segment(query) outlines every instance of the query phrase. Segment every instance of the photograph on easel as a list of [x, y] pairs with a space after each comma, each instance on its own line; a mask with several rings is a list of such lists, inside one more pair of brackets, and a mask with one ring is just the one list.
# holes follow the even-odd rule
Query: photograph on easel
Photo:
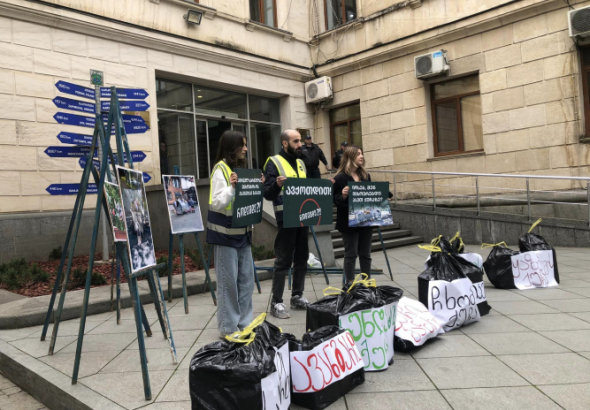
[[162, 175], [163, 180], [172, 234], [199, 232], [204, 231], [203, 223], [197, 193], [194, 176], [174, 175]]
[[156, 259], [153, 241], [147, 201], [144, 185], [142, 172], [117, 166], [117, 170], [123, 205], [124, 214], [128, 237], [128, 250], [131, 261], [132, 273], [156, 265]]
[[113, 237], [115, 242], [123, 242], [127, 241], [127, 232], [125, 224], [120, 190], [118, 185], [105, 181], [104, 191], [107, 201], [110, 219], [113, 232]]

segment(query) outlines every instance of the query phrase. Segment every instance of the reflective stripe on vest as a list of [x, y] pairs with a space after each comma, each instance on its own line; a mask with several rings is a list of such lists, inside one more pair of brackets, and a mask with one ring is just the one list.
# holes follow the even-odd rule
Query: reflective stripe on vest
[[[232, 172], [231, 168], [223, 161], [218, 162], [212, 170], [210, 181], [210, 186], [212, 189], [212, 182], [213, 176], [217, 169], [221, 169], [227, 184], [227, 186], [230, 186], [230, 176]], [[215, 210], [215, 212], [221, 213], [227, 216], [232, 216], [233, 200], [222, 210]], [[210, 189], [210, 193], [209, 204], [210, 206], [212, 203], [212, 196], [214, 190]]]
[[247, 232], [251, 232], [253, 227], [249, 226], [245, 227], [247, 228], [228, 228], [208, 222], [207, 223], [207, 228], [213, 231], [227, 235], [242, 235], [246, 233]]

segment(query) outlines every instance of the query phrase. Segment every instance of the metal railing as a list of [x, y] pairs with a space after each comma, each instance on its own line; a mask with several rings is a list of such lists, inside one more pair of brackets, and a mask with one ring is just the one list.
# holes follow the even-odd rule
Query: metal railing
[[[527, 205], [528, 220], [532, 220], [532, 206], [537, 205], [551, 205], [555, 204], [585, 206], [588, 223], [590, 227], [590, 177], [494, 174], [447, 172], [371, 170], [371, 173], [389, 174], [393, 176], [393, 200], [396, 205], [400, 203], [423, 206], [428, 206], [435, 210], [438, 202], [439, 206], [450, 207], [477, 208], [477, 216], [481, 216], [481, 206]], [[491, 186], [482, 185], [480, 181], [488, 179], [508, 179], [514, 181], [525, 182], [523, 187]], [[531, 182], [550, 181], [562, 181], [553, 189], [531, 189]], [[454, 178], [462, 182], [465, 178], [472, 179], [471, 183], [453, 183]], [[406, 190], [408, 187], [412, 189], [419, 186], [426, 189], [419, 191]], [[511, 193], [509, 197], [503, 196], [507, 192]], [[450, 180], [443, 181], [443, 176]], [[410, 175], [415, 176], [412, 181]], [[404, 174], [406, 178], [400, 178]]]

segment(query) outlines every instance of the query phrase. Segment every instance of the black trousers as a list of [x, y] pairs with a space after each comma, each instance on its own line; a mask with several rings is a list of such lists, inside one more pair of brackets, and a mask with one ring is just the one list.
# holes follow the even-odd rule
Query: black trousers
[[301, 296], [304, 290], [305, 278], [307, 271], [307, 262], [309, 254], [308, 243], [308, 227], [290, 228], [283, 228], [283, 223], [278, 221], [278, 232], [275, 241], [274, 249], [276, 257], [274, 268], [272, 293], [273, 291], [272, 302], [277, 303], [283, 303], [283, 296], [285, 284], [285, 279], [288, 274], [289, 269], [293, 266], [292, 277], [292, 296]]
[[367, 227], [365, 228], [355, 228], [351, 229], [347, 232], [342, 233], [344, 245], [344, 269], [347, 282], [354, 281], [355, 271], [356, 259], [359, 258], [361, 273], [365, 273], [369, 276], [371, 269], [371, 262], [372, 228]]
[[309, 169], [309, 167], [306, 171], [306, 177], [309, 178], [320, 179], [321, 177], [321, 173], [319, 169], [320, 168], [313, 169]]

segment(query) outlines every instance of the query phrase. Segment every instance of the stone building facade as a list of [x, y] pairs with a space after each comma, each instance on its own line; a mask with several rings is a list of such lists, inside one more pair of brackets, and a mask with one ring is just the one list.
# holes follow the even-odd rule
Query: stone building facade
[[[149, 132], [129, 135], [131, 149], [145, 152], [147, 158], [136, 165], [150, 176], [150, 211], [166, 206], [161, 184], [161, 141], [175, 146], [169, 153], [168, 173], [177, 165], [180, 171], [198, 175], [200, 204], [206, 205], [211, 154], [220, 125], [246, 131], [250, 146], [259, 152], [252, 165], [259, 167], [277, 146], [279, 129], [296, 128], [309, 130], [328, 158], [344, 139], [365, 149], [368, 169], [588, 176], [590, 157], [586, 137], [590, 136], [585, 123], [583, 46], [575, 44], [568, 34], [568, 5], [562, 0], [199, 0], [47, 0], [43, 2], [0, 0], [0, 263], [15, 257], [42, 258], [62, 241], [66, 227], [62, 226], [73, 206], [75, 196], [50, 196], [46, 190], [50, 184], [79, 183], [82, 169], [74, 158], [51, 158], [45, 154], [46, 147], [61, 145], [55, 136], [61, 131], [82, 132], [78, 127], [58, 125], [52, 116], [59, 110], [51, 100], [60, 94], [54, 84], [61, 80], [89, 87], [89, 69], [104, 70], [107, 85], [147, 89]], [[422, 82], [415, 77], [414, 56], [445, 49], [451, 72]], [[316, 75], [332, 77], [334, 100], [317, 106], [306, 104], [304, 84]], [[422, 192], [429, 176], [398, 176], [399, 193]], [[473, 187], [471, 177], [439, 181], [443, 193], [446, 185]], [[201, 25], [188, 24], [184, 17], [190, 10], [202, 13]], [[499, 188], [521, 188], [505, 178], [486, 185]], [[571, 182], [556, 181], [544, 188], [576, 188]], [[571, 7], [584, 7], [590, 2], [570, 0]], [[187, 127], [167, 125], [185, 118]], [[95, 207], [95, 198], [89, 197], [87, 208]], [[168, 237], [161, 221], [164, 247]], [[178, 144], [169, 143], [168, 134], [179, 140]], [[201, 97], [218, 103], [199, 103]]]

